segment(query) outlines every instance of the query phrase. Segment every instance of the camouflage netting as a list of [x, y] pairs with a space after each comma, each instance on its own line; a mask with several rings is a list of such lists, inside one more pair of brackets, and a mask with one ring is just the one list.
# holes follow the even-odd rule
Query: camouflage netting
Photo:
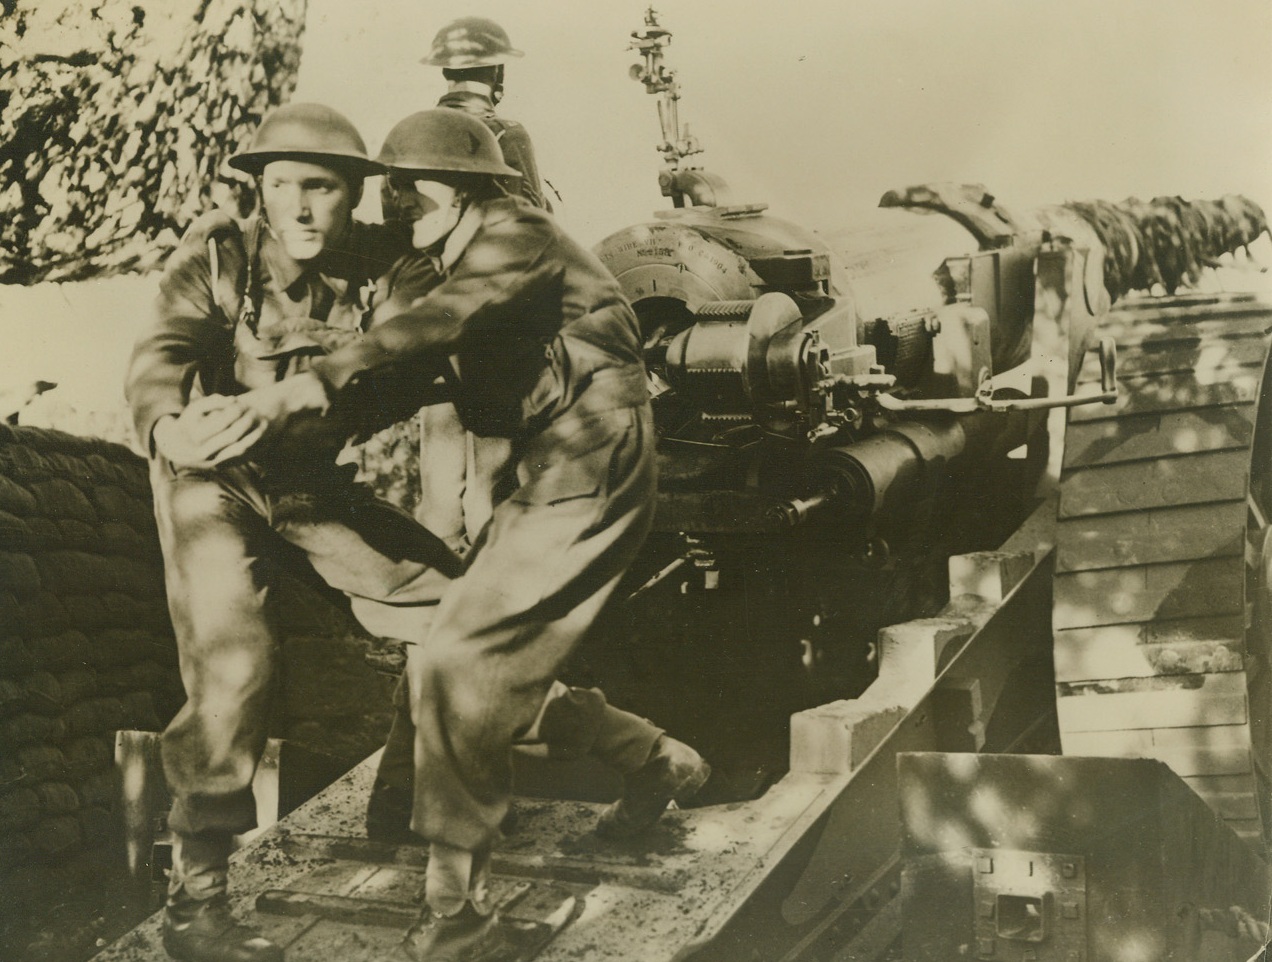
[[0, 284], [78, 279], [152, 267], [172, 248], [191, 219], [214, 203], [243, 209], [252, 203], [250, 182], [223, 164], [271, 107], [284, 101], [295, 87], [306, 0], [91, 0], [67, 5], [38, 0], [5, 0], [0, 25]]
[[418, 415], [377, 433], [361, 445], [351, 446], [341, 456], [339, 460], [357, 464], [359, 469], [356, 479], [372, 487], [378, 496], [411, 513], [415, 513], [420, 501], [421, 489], [419, 459], [420, 424]]
[[[118, 838], [113, 748], [116, 729], [160, 730], [185, 700], [165, 601], [162, 569], [145, 463], [122, 446], [51, 431], [0, 425], [0, 906], [0, 948], [12, 944], [8, 927], [19, 925], [49, 886], [50, 875]], [[365, 656], [372, 645], [341, 605], [298, 568], [271, 597], [288, 632], [283, 644], [281, 711], [273, 734], [350, 766], [382, 744], [389, 720], [390, 679], [370, 669]]]
[[1151, 292], [1157, 289], [1173, 295], [1180, 287], [1196, 285], [1204, 268], [1217, 266], [1221, 257], [1244, 249], [1249, 256], [1249, 246], [1270, 228], [1261, 206], [1235, 193], [1216, 201], [1187, 201], [1179, 197], [1159, 197], [1147, 202], [1131, 198], [1118, 205], [1101, 200], [1063, 204], [1093, 228], [1105, 248], [1105, 286], [1114, 301], [1133, 290]]

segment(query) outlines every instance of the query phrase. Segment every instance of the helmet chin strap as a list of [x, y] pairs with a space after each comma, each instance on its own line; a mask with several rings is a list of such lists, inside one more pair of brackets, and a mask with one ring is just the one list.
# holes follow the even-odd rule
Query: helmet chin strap
[[456, 211], [453, 223], [442, 239], [443, 243], [448, 239], [463, 218], [471, 202], [469, 195], [463, 191], [457, 191], [452, 206]]
[[496, 67], [491, 88], [491, 96], [492, 102], [496, 105], [500, 103], [504, 95], [504, 65], [499, 63]]

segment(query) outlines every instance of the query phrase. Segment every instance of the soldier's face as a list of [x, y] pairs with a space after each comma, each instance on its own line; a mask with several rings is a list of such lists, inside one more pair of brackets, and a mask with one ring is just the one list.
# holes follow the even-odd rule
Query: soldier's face
[[412, 245], [421, 250], [429, 248], [449, 234], [456, 225], [462, 213], [464, 196], [454, 187], [437, 181], [422, 179], [410, 179], [399, 173], [391, 177], [390, 183], [396, 193], [397, 201], [403, 216], [413, 222]]
[[353, 208], [357, 202], [353, 188], [340, 173], [320, 165], [301, 161], [277, 160], [265, 166], [262, 176], [262, 200], [271, 230], [289, 256], [298, 261], [311, 260], [341, 240], [349, 228]]

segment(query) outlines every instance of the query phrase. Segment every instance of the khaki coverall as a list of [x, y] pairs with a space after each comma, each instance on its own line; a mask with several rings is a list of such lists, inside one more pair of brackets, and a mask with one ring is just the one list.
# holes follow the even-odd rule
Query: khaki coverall
[[[511, 440], [518, 487], [499, 504], [466, 560], [466, 572], [446, 589], [426, 644], [411, 647], [407, 663], [415, 738], [416, 787], [412, 828], [431, 841], [474, 852], [489, 850], [509, 802], [512, 742], [528, 734], [543, 712], [542, 728], [549, 727], [554, 679], [634, 558], [650, 527], [655, 497], [654, 439], [637, 323], [615, 280], [594, 257], [563, 234], [550, 217], [516, 197], [472, 203], [435, 259], [418, 253], [404, 259], [385, 280], [370, 332], [313, 364], [336, 400], [360, 410], [430, 380], [448, 356], [458, 378], [456, 406], [466, 428], [477, 433]], [[646, 758], [652, 743], [641, 746], [632, 771]]]
[[[415, 517], [459, 552], [470, 547], [499, 500], [516, 484], [510, 476], [511, 452], [507, 439], [499, 437], [479, 437], [465, 431], [452, 404], [436, 404], [420, 410], [421, 454], [420, 464], [421, 498]], [[523, 176], [505, 184], [510, 193], [521, 195], [533, 205], [551, 212], [552, 208], [543, 190], [531, 139], [523, 125], [499, 116], [484, 84], [471, 89], [462, 81], [451, 81], [451, 89], [438, 100], [438, 107], [460, 110], [480, 119], [496, 136], [505, 162]], [[396, 203], [386, 177], [382, 189], [382, 201], [386, 218], [392, 216]]]
[[[265, 742], [279, 644], [266, 604], [278, 552], [287, 541], [301, 549], [320, 576], [350, 597], [354, 613], [372, 633], [422, 642], [431, 613], [449, 577], [459, 571], [459, 559], [409, 515], [375, 498], [332, 462], [346, 439], [334, 421], [326, 432], [289, 445], [287, 436], [252, 453], [251, 460], [209, 470], [177, 469], [159, 454], [152, 455], [151, 476], [171, 613], [188, 701], [162, 735], [161, 754], [174, 801], [169, 824], [179, 835], [241, 833], [256, 825], [251, 781]], [[244, 229], [223, 214], [207, 214], [195, 223], [165, 266], [153, 324], [135, 346], [125, 386], [139, 436], [148, 445], [157, 419], [180, 411], [200, 394], [235, 394], [298, 374], [331, 347], [360, 337], [368, 281], [382, 272], [407, 245], [390, 231], [357, 224], [321, 272], [293, 261], [257, 220]], [[260, 245], [252, 286], [247, 281], [249, 250]], [[239, 307], [259, 303], [259, 318], [240, 319]]]
[[[482, 436], [466, 431], [453, 404], [434, 404], [420, 410], [420, 464], [421, 498], [414, 516], [461, 555], [468, 551], [490, 519], [496, 505], [504, 500], [517, 485], [510, 439], [498, 435]], [[611, 707], [598, 689], [568, 689], [557, 683], [540, 724], [526, 737], [546, 743], [554, 757], [576, 757], [591, 753], [626, 774], [642, 764], [662, 730], [645, 720]], [[506, 163], [523, 176], [504, 187], [550, 213], [552, 208], [542, 188], [531, 139], [523, 125], [497, 115], [493, 100], [481, 89], [466, 89], [462, 81], [453, 84], [436, 106], [459, 110], [479, 118], [495, 135]], [[409, 679], [405, 673], [393, 696], [396, 713], [377, 774], [378, 780], [404, 790], [412, 788], [414, 776], [413, 744], [416, 737], [410, 717]], [[387, 217], [394, 208], [393, 196], [386, 177], [382, 197]], [[415, 277], [415, 296], [422, 296], [427, 286], [441, 280]]]
[[[415, 517], [459, 551], [467, 550], [489, 518], [495, 504], [516, 484], [511, 476], [511, 451], [507, 439], [500, 437], [480, 437], [465, 431], [452, 404], [439, 404], [421, 409], [421, 499]], [[436, 106], [459, 110], [477, 117], [496, 135], [505, 163], [523, 175], [507, 186], [510, 193], [519, 194], [536, 207], [553, 210], [543, 191], [531, 140], [522, 124], [498, 116], [493, 100], [481, 89], [465, 89], [463, 82], [452, 82], [453, 88], [440, 98]], [[384, 180], [386, 211], [392, 203], [388, 179]]]

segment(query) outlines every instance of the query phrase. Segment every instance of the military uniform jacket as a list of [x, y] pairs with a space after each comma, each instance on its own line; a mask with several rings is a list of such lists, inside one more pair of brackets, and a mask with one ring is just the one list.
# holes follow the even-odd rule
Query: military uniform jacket
[[[214, 393], [237, 394], [308, 369], [317, 357], [361, 335], [374, 282], [409, 245], [404, 235], [389, 228], [353, 223], [350, 235], [340, 245], [340, 255], [306, 267], [291, 259], [258, 218], [242, 223], [216, 211], [197, 218], [166, 263], [154, 308], [154, 320], [134, 346], [125, 386], [139, 440], [147, 447], [155, 422], [165, 415], [178, 415], [193, 397]], [[249, 257], [256, 261], [249, 284]], [[250, 316], [240, 316], [245, 305], [250, 308]]]
[[381, 282], [370, 329], [365, 336], [314, 362], [313, 369], [327, 384], [334, 398], [367, 410], [382, 405], [381, 426], [417, 406], [439, 371], [452, 382], [454, 401], [465, 427], [476, 434], [525, 441], [564, 417], [646, 403], [647, 390], [636, 318], [617, 282], [596, 257], [566, 236], [549, 216], [519, 198], [505, 197], [471, 204], [436, 256], [418, 252], [405, 256]]

